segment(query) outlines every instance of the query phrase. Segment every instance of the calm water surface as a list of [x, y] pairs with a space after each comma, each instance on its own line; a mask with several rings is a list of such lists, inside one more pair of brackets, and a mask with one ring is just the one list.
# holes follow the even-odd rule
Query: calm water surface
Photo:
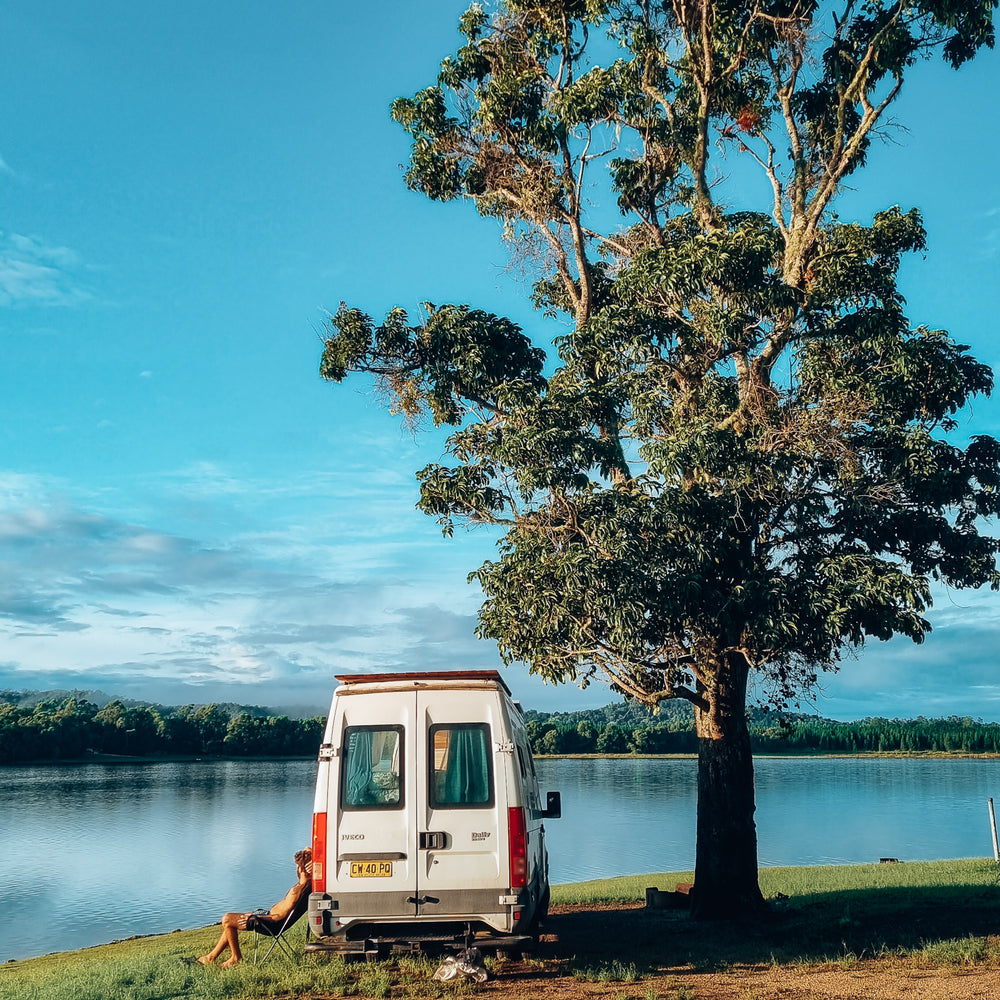
[[[18, 915], [0, 939], [0, 961], [211, 923], [226, 910], [272, 905], [296, 878], [291, 855], [309, 842], [315, 762], [293, 761], [0, 768], [0, 909]], [[756, 761], [759, 853], [761, 865], [868, 863], [889, 856], [911, 861], [992, 855], [986, 799], [1000, 796], [1000, 760], [867, 760], [762, 758]], [[570, 882], [615, 875], [690, 870], [694, 863], [696, 764], [693, 760], [554, 760], [537, 762], [542, 789], [562, 791], [563, 819], [546, 823], [552, 882]]]

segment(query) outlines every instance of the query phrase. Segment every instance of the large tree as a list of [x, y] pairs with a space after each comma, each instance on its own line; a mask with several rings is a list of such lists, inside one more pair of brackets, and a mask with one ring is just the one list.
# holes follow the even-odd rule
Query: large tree
[[[466, 43], [442, 64], [437, 84], [393, 105], [392, 115], [413, 137], [407, 184], [435, 200], [466, 199], [501, 224], [516, 253], [538, 266], [531, 296], [540, 311], [563, 321], [549, 353], [511, 321], [464, 305], [424, 306], [416, 323], [397, 307], [380, 323], [346, 305], [331, 319], [321, 369], [332, 382], [358, 371], [376, 376], [394, 411], [450, 425], [449, 463], [420, 471], [421, 507], [450, 533], [456, 521], [501, 526], [498, 556], [472, 574], [484, 591], [479, 633], [550, 682], [609, 679], [615, 689], [648, 705], [679, 697], [694, 704], [699, 742], [699, 792], [694, 912], [709, 917], [759, 909], [752, 763], [745, 712], [749, 681], [779, 705], [795, 697], [868, 637], [925, 637], [932, 580], [954, 587], [997, 585], [997, 542], [981, 526], [998, 511], [1000, 447], [991, 437], [962, 438], [955, 417], [974, 395], [990, 393], [992, 373], [944, 332], [910, 324], [895, 280], [901, 255], [925, 247], [920, 214], [891, 207], [862, 222], [844, 222], [833, 211], [843, 183], [856, 178], [912, 65], [935, 54], [957, 68], [993, 42], [992, 0], [842, 0], [838, 3], [695, 0], [504, 0], [489, 14], [477, 3], [460, 20]], [[751, 197], [751, 169], [766, 181], [760, 210], [733, 210]]]

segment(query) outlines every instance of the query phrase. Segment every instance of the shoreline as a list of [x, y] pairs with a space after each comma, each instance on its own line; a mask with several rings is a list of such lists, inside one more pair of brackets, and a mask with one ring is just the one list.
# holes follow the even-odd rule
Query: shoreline
[[[316, 761], [315, 755], [266, 755], [262, 756], [242, 755], [140, 755], [134, 756], [96, 753], [88, 756], [56, 759], [46, 758], [7, 762], [0, 762], [0, 768], [11, 767], [111, 765], [182, 763]], [[908, 751], [810, 752], [796, 751], [782, 752], [769, 751], [753, 754], [754, 759], [786, 759], [809, 760], [862, 759], [880, 760], [893, 759], [1000, 760], [1000, 753], [974, 753], [959, 751]], [[698, 760], [697, 753], [637, 754], [549, 754], [533, 753], [534, 760]]]
[[[808, 752], [800, 751], [778, 752], [774, 750], [752, 754], [754, 759], [968, 759], [1000, 759], [1000, 753], [975, 753], [959, 751], [904, 751]], [[620, 759], [624, 760], [649, 759], [698, 759], [698, 753], [639, 754], [548, 754], [533, 753], [534, 760], [548, 760], [571, 759], [579, 760], [596, 759]]]
[[[967, 914], [970, 886], [978, 890], [973, 908], [984, 912], [984, 928], [969, 928], [1000, 942], [993, 932], [998, 887], [996, 876], [998, 863], [987, 856], [907, 862], [758, 866], [759, 882], [777, 920], [797, 909], [807, 926], [826, 919], [835, 937], [844, 930], [842, 893], [851, 896], [856, 921], [867, 922], [866, 910], [874, 926], [888, 918], [893, 926], [906, 924], [889, 916], [894, 909], [904, 914], [910, 907], [922, 919], [926, 918], [926, 905], [933, 901], [935, 910], [956, 907], [956, 914]], [[614, 876], [552, 885], [552, 913], [584, 909], [599, 913], [630, 911], [642, 915], [645, 922], [672, 919], [670, 913], [644, 903], [645, 886], [690, 881], [693, 873], [677, 871]], [[117, 959], [134, 946], [151, 946], [172, 956], [206, 947], [217, 936], [217, 923], [125, 936], [78, 947], [0, 960], [0, 977], [20, 967], [36, 967], [49, 962], [57, 971], [65, 961], [77, 962], [82, 958]], [[946, 920], [940, 933], [944, 942], [953, 927]], [[858, 893], [865, 897], [865, 904], [859, 909]], [[819, 964], [828, 964], [829, 958], [818, 958]]]
[[83, 757], [30, 759], [20, 761], [0, 762], [0, 767], [41, 766], [76, 766], [97, 764], [108, 765], [175, 763], [227, 762], [253, 761], [266, 762], [297, 761], [303, 760], [316, 761], [316, 755], [265, 755], [261, 756], [245, 755], [136, 755], [136, 756], [94, 753]]

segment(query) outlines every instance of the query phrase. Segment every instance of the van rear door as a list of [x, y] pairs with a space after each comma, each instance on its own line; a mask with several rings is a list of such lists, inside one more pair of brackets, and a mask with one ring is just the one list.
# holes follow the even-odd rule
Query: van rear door
[[420, 691], [417, 704], [419, 747], [416, 762], [419, 782], [417, 883], [422, 915], [440, 918], [482, 916], [499, 929], [507, 920], [507, 909], [499, 901], [508, 884], [505, 755], [510, 753], [504, 742], [499, 700], [495, 689], [464, 690], [460, 688]]
[[334, 920], [369, 917], [407, 919], [416, 915], [417, 860], [414, 849], [416, 842], [416, 785], [414, 716], [417, 699], [408, 691], [389, 697], [374, 698], [349, 693], [339, 696], [338, 730], [332, 734], [333, 745], [339, 748], [338, 802], [328, 802], [329, 815], [337, 815], [335, 842], [328, 845], [329, 855], [336, 851], [336, 865], [330, 865], [327, 885], [338, 901]]

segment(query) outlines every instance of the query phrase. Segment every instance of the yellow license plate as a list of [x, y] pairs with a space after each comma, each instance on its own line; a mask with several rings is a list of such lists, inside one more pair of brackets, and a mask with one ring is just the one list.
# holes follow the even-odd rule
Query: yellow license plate
[[350, 863], [350, 877], [391, 877], [392, 873], [392, 862], [382, 861], [361, 861]]

